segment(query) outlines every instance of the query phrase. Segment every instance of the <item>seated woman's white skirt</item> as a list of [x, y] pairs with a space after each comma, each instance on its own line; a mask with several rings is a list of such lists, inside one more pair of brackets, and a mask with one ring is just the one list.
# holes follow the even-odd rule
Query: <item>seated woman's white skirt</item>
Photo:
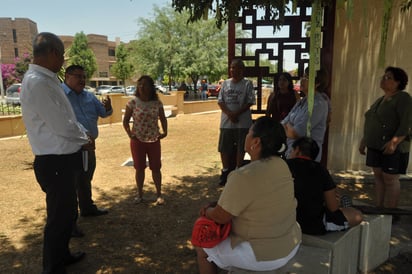
[[227, 270], [231, 270], [231, 267], [234, 267], [248, 270], [259, 271], [265, 271], [274, 270], [280, 268], [286, 264], [297, 252], [299, 248], [299, 243], [286, 257], [270, 261], [257, 261], [252, 248], [249, 242], [243, 242], [238, 244], [233, 250], [231, 246], [230, 237], [229, 237], [220, 243], [216, 246], [212, 248], [204, 248], [204, 250], [208, 256], [207, 260], [210, 262], [214, 262], [218, 267]]

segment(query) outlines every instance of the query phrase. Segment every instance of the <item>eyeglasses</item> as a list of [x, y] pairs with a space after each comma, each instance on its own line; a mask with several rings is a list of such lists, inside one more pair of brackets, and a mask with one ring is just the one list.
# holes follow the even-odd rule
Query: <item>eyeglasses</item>
[[73, 76], [79, 79], [86, 79], [86, 76], [84, 74], [80, 74], [68, 73], [68, 74]]

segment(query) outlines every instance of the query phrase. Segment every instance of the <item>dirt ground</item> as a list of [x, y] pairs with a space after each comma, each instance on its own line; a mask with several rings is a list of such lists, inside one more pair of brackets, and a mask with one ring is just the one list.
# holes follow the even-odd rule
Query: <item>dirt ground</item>
[[[219, 113], [185, 115], [169, 118], [169, 136], [162, 141], [163, 189], [166, 204], [162, 206], [154, 206], [155, 193], [149, 169], [146, 173], [146, 179], [144, 189], [146, 202], [142, 204], [133, 204], [136, 191], [133, 166], [121, 166], [130, 156], [128, 139], [120, 123], [100, 127], [100, 137], [96, 140], [97, 168], [93, 184], [93, 196], [97, 206], [106, 208], [110, 211], [108, 215], [92, 218], [79, 218], [79, 225], [86, 235], [82, 238], [74, 238], [71, 242], [71, 250], [76, 251], [81, 250], [87, 253], [86, 258], [77, 264], [68, 267], [68, 273], [84, 274], [99, 273], [198, 273], [195, 252], [190, 242], [191, 228], [201, 205], [217, 199], [221, 190], [217, 184], [221, 166], [216, 147], [218, 135]], [[0, 150], [2, 154], [0, 161], [0, 273], [41, 273], [42, 231], [45, 219], [45, 196], [36, 182], [31, 165], [33, 158], [27, 138], [21, 137], [0, 140]], [[373, 198], [372, 184], [364, 180], [350, 180], [339, 177], [338, 183], [343, 192], [349, 193], [359, 200], [371, 202]], [[400, 249], [397, 255], [372, 273], [408, 273], [412, 266], [412, 257], [410, 252]], [[402, 182], [402, 205], [410, 206], [412, 187], [412, 182]], [[392, 245], [402, 242], [410, 242], [410, 231], [402, 233], [404, 239], [393, 239]], [[401, 222], [412, 223], [411, 218], [402, 217]]]

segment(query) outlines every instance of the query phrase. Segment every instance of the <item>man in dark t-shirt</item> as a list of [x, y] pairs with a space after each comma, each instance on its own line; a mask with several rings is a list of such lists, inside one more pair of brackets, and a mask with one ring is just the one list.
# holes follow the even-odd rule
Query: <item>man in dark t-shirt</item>
[[340, 208], [340, 204], [336, 192], [336, 185], [327, 169], [318, 162], [313, 161], [319, 152], [319, 148], [315, 141], [307, 137], [303, 137], [298, 139], [293, 143], [291, 156], [292, 158], [287, 160], [291, 172], [294, 179], [295, 195], [298, 202], [297, 209], [297, 220], [301, 227], [303, 233], [308, 234], [317, 235], [324, 234], [328, 231], [338, 231], [345, 230], [360, 223], [363, 218], [361, 212], [352, 207]]

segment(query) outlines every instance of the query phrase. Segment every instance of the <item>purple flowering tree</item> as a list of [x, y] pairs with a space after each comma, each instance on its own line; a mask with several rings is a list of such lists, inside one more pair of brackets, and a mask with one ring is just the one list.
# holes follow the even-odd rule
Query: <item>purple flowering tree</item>
[[9, 86], [15, 82], [18, 82], [15, 75], [15, 64], [1, 64], [1, 68], [3, 83], [3, 85], [5, 89]]
[[28, 53], [24, 53], [22, 57], [16, 57], [14, 61], [14, 64], [1, 64], [1, 70], [3, 82], [3, 85], [5, 89], [9, 86], [14, 83], [20, 83], [22, 80], [26, 71], [28, 70], [28, 67], [32, 60], [32, 56]]
[[21, 82], [23, 78], [25, 73], [28, 69], [30, 62], [31, 64], [32, 59], [32, 55], [28, 53], [24, 53], [22, 57], [16, 57], [15, 60], [15, 75], [18, 82]]

